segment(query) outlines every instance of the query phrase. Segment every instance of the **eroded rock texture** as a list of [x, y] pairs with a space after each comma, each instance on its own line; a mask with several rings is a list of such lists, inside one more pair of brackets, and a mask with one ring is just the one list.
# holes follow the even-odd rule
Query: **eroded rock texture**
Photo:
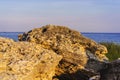
[[40, 46], [42, 45], [38, 45], [34, 43], [24, 42], [14, 42], [13, 40], [4, 38], [0, 38], [0, 80], [52, 80], [52, 79], [55, 74], [55, 69], [62, 57], [63, 56], [58, 55], [54, 52], [51, 50], [45, 49]]
[[[42, 45], [42, 47], [46, 48], [47, 49], [52, 50], [57, 54], [63, 56], [63, 57], [56, 69], [56, 75], [53, 77], [56, 79], [58, 78], [60, 80], [88, 80], [89, 78], [90, 77], [94, 75], [98, 75], [96, 74], [103, 66], [104, 65], [100, 63], [103, 62], [106, 60], [108, 60], [106, 56], [104, 55], [107, 53], [107, 49], [104, 46], [97, 43], [90, 39], [83, 36], [83, 35], [76, 31], [63, 26], [49, 25], [45, 25], [47, 26], [42, 26], [44, 27], [34, 29], [26, 33], [19, 35], [19, 41], [27, 41], [32, 43], [36, 43]], [[92, 66], [92, 71], [90, 70], [88, 66], [87, 66], [91, 59], [94, 59], [98, 61], [101, 67], [96, 70], [96, 69], [94, 68], [98, 66]], [[92, 54], [93, 56], [90, 55]], [[95, 71], [96, 73], [94, 73]]]
[[[19, 35], [19, 40], [21, 41], [25, 41], [34, 42], [38, 44], [42, 44], [45, 48], [51, 49], [58, 53], [58, 54], [62, 54], [63, 53], [59, 51], [61, 51], [68, 50], [66, 49], [71, 49], [71, 47], [76, 48], [80, 46], [81, 46], [86, 50], [87, 50], [96, 55], [96, 58], [97, 56], [99, 60], [107, 59], [105, 55], [103, 55], [107, 53], [107, 51], [106, 47], [105, 47], [102, 45], [101, 45], [90, 39], [85, 37], [78, 32], [79, 31], [72, 30], [66, 27], [62, 26], [50, 25], [45, 25], [47, 26], [42, 26], [44, 27], [34, 29], [26, 33]], [[75, 50], [70, 50], [73, 51]]]

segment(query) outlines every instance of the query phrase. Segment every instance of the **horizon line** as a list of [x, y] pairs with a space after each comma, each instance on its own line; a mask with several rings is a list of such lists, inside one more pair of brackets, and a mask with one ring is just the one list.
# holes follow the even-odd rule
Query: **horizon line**
[[[18, 32], [17, 31], [13, 31], [13, 32], [10, 31], [6, 31], [6, 32], [5, 31], [0, 31], [0, 33], [25, 33], [24, 31], [18, 31]], [[88, 33], [91, 33], [92, 34], [92, 33], [120, 33], [120, 32], [80, 32], [80, 33], [83, 33], [83, 34], [88, 34]], [[26, 31], [26, 32], [29, 32], [29, 31]], [[79, 31], [78, 31], [79, 32]]]

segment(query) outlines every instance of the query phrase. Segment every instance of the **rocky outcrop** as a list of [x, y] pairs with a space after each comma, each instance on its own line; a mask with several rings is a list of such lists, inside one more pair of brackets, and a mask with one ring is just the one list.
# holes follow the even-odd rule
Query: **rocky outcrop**
[[30, 31], [26, 33], [19, 35], [19, 41], [17, 42], [11, 39], [0, 37], [0, 80], [120, 80], [120, 59], [116, 60], [112, 62], [109, 62], [107, 57], [104, 55], [108, 52], [105, 46], [101, 45], [90, 39], [85, 37], [80, 33], [76, 31], [63, 26], [49, 25], [47, 25], [40, 28], [37, 28]]
[[[107, 53], [107, 48], [102, 45], [101, 45], [90, 39], [83, 36], [83, 35], [76, 31], [63, 26], [47, 25], [46, 26], [42, 26], [44, 27], [34, 29], [26, 33], [19, 35], [19, 41], [27, 41], [32, 43], [36, 43], [42, 45], [43, 48], [47, 49], [52, 50], [57, 54], [63, 56], [63, 57], [56, 69], [56, 76], [55, 74], [54, 79], [65, 80], [88, 80], [89, 78], [98, 74], [98, 70], [99, 72], [103, 66], [104, 68], [104, 64], [101, 63], [109, 59], [104, 55]], [[95, 66], [90, 65], [93, 60], [93, 62], [94, 64], [94, 60], [98, 62], [99, 66], [95, 65]], [[92, 54], [93, 56], [90, 55]], [[89, 67], [90, 66], [92, 67]]]
[[40, 45], [34, 44], [36, 43], [22, 42], [15, 42], [11, 39], [1, 38], [0, 36], [0, 80], [52, 80], [52, 79], [55, 74], [55, 69], [62, 57], [63, 56], [58, 55], [54, 52], [51, 50], [45, 49]]
[[[58, 54], [61, 53], [60, 51], [62, 51], [64, 50], [60, 48], [63, 48], [61, 47], [68, 48], [74, 45], [76, 46], [80, 46], [84, 47], [85, 50], [87, 50], [96, 55], [97, 58], [102, 61], [102, 60], [107, 59], [105, 55], [107, 52], [106, 46], [105, 48], [103, 45], [101, 45], [90, 39], [85, 37], [78, 32], [74, 30], [72, 30], [66, 27], [62, 26], [50, 25], [45, 25], [47, 26], [42, 26], [44, 27], [34, 29], [26, 33], [19, 35], [19, 41], [25, 41], [34, 42], [38, 44], [42, 44], [45, 48], [51, 49], [55, 51], [57, 51], [58, 49], [59, 52], [57, 52]], [[66, 46], [68, 47], [65, 47]]]

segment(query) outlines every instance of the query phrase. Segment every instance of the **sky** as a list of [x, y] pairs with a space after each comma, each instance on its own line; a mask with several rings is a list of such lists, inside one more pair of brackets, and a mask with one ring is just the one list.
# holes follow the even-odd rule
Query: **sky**
[[40, 27], [48, 24], [52, 24], [57, 25], [66, 26], [72, 29], [77, 30], [81, 32], [116, 32], [114, 33], [120, 32], [120, 0], [0, 0], [0, 32], [25, 32], [31, 30], [31, 29]]

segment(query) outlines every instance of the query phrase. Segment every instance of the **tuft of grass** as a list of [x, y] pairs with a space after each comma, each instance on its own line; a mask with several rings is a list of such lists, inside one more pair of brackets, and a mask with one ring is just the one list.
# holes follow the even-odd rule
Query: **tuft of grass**
[[109, 59], [111, 61], [115, 60], [119, 58], [120, 58], [120, 44], [118, 44], [111, 42], [101, 42], [99, 43], [107, 47], [108, 51], [108, 53], [106, 55]]

